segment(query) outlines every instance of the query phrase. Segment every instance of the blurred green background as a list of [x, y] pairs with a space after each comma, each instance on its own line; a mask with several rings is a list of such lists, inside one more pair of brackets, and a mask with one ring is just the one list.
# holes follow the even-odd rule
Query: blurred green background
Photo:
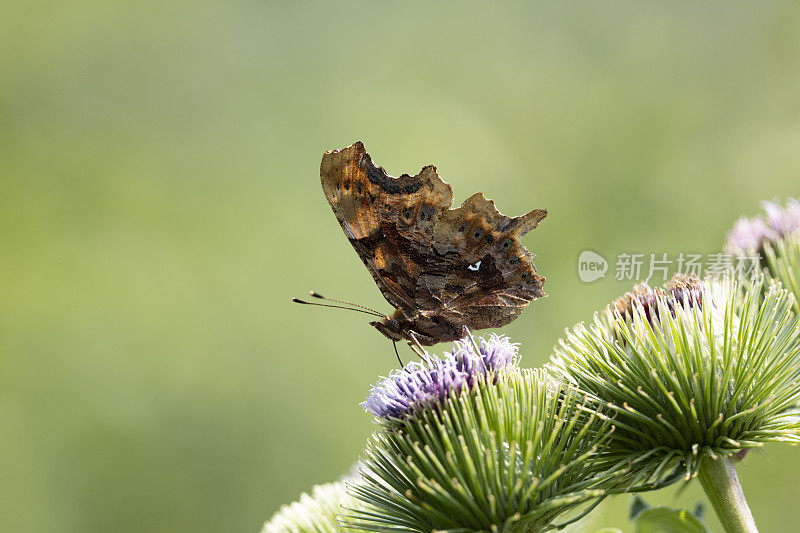
[[[800, 4], [793, 2], [640, 3], [636, 2], [499, 3], [371, 2], [5, 2], [0, 27], [0, 528], [10, 532], [256, 531], [277, 508], [317, 483], [334, 479], [348, 470], [373, 426], [359, 406], [372, 383], [395, 366], [391, 345], [358, 315], [293, 306], [288, 300], [310, 289], [390, 310], [338, 227], [318, 182], [321, 152], [363, 140], [376, 162], [395, 176], [433, 162], [454, 188], [457, 203], [481, 189], [508, 215], [546, 206], [551, 216], [524, 241], [537, 255], [550, 297], [535, 303], [504, 331], [523, 344], [523, 365], [541, 365], [564, 327], [585, 319], [631, 285], [608, 278], [589, 285], [579, 281], [575, 264], [580, 251], [591, 248], [612, 260], [619, 252], [713, 252], [736, 217], [757, 212], [759, 200], [800, 193]], [[780, 531], [795, 517], [800, 450], [776, 444], [748, 457], [741, 467], [745, 489], [762, 531]], [[590, 522], [626, 528], [627, 497], [606, 502]], [[646, 496], [649, 501], [691, 507], [701, 495], [695, 483], [676, 500], [674, 489]]]

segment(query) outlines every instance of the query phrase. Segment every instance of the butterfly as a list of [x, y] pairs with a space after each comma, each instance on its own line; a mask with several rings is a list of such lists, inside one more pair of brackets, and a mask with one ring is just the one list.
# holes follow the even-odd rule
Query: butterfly
[[538, 226], [548, 211], [539, 208], [519, 217], [508, 217], [498, 212], [493, 203], [480, 193], [473, 194], [459, 208], [451, 209], [453, 194], [451, 186], [440, 178], [434, 166], [425, 166], [415, 177], [404, 174], [396, 178], [389, 176], [383, 168], [375, 165], [360, 141], [346, 148], [324, 152], [320, 172], [323, 191], [342, 229], [386, 299], [396, 310], [391, 316], [349, 302], [327, 299], [312, 291], [312, 296], [361, 308], [356, 310], [382, 318], [369, 324], [394, 342], [402, 340], [427, 346], [463, 338], [466, 331], [500, 327], [515, 320], [532, 300], [545, 296], [543, 289], [545, 278], [538, 274], [532, 262], [533, 255], [519, 241], [520, 237]]

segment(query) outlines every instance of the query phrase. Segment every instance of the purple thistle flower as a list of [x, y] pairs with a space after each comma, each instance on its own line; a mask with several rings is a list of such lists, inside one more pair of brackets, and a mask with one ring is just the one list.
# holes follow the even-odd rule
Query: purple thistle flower
[[728, 236], [726, 249], [736, 255], [746, 255], [754, 252], [763, 253], [765, 243], [772, 243], [800, 230], [800, 202], [796, 199], [789, 199], [784, 207], [774, 202], [761, 202], [766, 215], [750, 218], [743, 217], [736, 221]]
[[764, 202], [761, 206], [765, 209], [767, 221], [770, 227], [782, 237], [800, 229], [800, 202], [796, 199], [790, 198], [784, 207], [781, 207], [775, 203], [771, 202]]
[[728, 233], [727, 249], [736, 255], [743, 255], [762, 250], [764, 242], [777, 240], [778, 236], [767, 224], [762, 218], [754, 218], [750, 219], [743, 217], [734, 223], [733, 229]]
[[510, 342], [507, 337], [491, 334], [487, 339], [483, 337], [477, 338], [479, 353], [476, 354], [473, 344], [469, 339], [463, 339], [452, 344], [452, 351], [445, 356], [455, 361], [458, 369], [472, 375], [484, 373], [510, 365], [516, 366], [519, 362], [518, 345]]
[[454, 342], [451, 352], [445, 353], [443, 359], [433, 357], [429, 363], [412, 362], [399, 369], [392, 371], [388, 377], [382, 378], [372, 388], [369, 395], [363, 405], [366, 411], [380, 418], [395, 419], [411, 413], [418, 406], [436, 404], [444, 400], [450, 391], [456, 391], [474, 386], [475, 378], [503, 368], [509, 365], [517, 367], [519, 360], [517, 345], [509, 341], [507, 337], [492, 334], [487, 338], [477, 338], [478, 353], [469, 339]]

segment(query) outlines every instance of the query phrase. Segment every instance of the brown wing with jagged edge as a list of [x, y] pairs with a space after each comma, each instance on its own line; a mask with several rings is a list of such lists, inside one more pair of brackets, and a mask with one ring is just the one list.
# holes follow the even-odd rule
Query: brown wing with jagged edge
[[426, 166], [415, 176], [390, 177], [381, 167], [376, 167], [360, 141], [344, 149], [325, 152], [321, 166], [321, 178], [323, 190], [346, 235], [367, 267], [387, 301], [402, 312], [413, 323], [415, 331], [436, 340], [449, 340], [460, 337], [463, 325], [475, 330], [501, 326], [513, 321], [532, 299], [543, 296], [544, 278], [537, 274], [531, 261], [532, 255], [519, 243], [519, 238], [537, 225], [547, 215], [545, 210], [536, 210], [519, 217], [506, 217], [496, 210], [493, 202], [485, 199], [481, 193], [473, 195], [460, 208], [452, 209], [452, 188], [439, 177], [434, 166]]
[[440, 306], [453, 320], [475, 330], [506, 325], [515, 319], [532, 300], [544, 296], [543, 286], [545, 278], [537, 273], [532, 261], [533, 255], [520, 242], [520, 237], [537, 226], [548, 212], [538, 209], [518, 217], [508, 217], [498, 212], [493, 201], [486, 199], [482, 193], [476, 193], [465, 201], [459, 208], [446, 211], [434, 230], [433, 247], [437, 260], [429, 263], [425, 272], [417, 279], [418, 294], [428, 293], [433, 303], [425, 308]]
[[383, 169], [375, 166], [360, 141], [346, 148], [325, 152], [321, 165], [321, 179], [323, 190], [346, 235], [366, 266], [389, 303], [409, 316], [414, 315], [418, 307], [415, 287], [417, 278], [423, 273], [430, 251], [434, 225], [452, 203], [452, 188], [438, 177], [433, 166], [426, 167], [416, 176], [403, 175], [398, 178], [389, 177]]

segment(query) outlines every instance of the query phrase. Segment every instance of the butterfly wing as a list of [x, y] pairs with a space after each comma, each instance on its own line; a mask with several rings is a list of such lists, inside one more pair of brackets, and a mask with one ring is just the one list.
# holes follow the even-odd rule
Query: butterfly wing
[[426, 294], [430, 303], [424, 307], [434, 310], [447, 318], [475, 330], [502, 326], [513, 321], [532, 300], [544, 296], [543, 286], [545, 278], [537, 273], [532, 261], [533, 256], [520, 242], [520, 237], [537, 226], [547, 214], [545, 210], [538, 209], [518, 217], [508, 217], [498, 212], [492, 201], [477, 193], [466, 200], [459, 208], [446, 211], [435, 227], [433, 245], [436, 253], [431, 255], [425, 273], [418, 278], [417, 294]]
[[439, 178], [434, 167], [426, 167], [416, 176], [403, 175], [397, 178], [390, 177], [381, 167], [376, 167], [360, 141], [342, 150], [328, 151], [323, 155], [320, 176], [323, 190], [343, 230], [388, 302], [408, 316], [415, 315], [418, 306], [415, 301], [417, 277], [424, 271], [435, 224], [452, 203], [452, 188]]
[[547, 215], [545, 210], [536, 210], [519, 217], [508, 217], [498, 212], [493, 203], [478, 192], [456, 209], [451, 209], [453, 195], [452, 188], [439, 177], [434, 166], [426, 166], [415, 176], [390, 177], [381, 167], [375, 167], [361, 142], [344, 149], [325, 152], [321, 167], [321, 178], [323, 190], [346, 235], [373, 277], [385, 298], [408, 318], [408, 328], [425, 337], [429, 343], [460, 338], [464, 326], [477, 330], [505, 325], [515, 319], [531, 300], [543, 296], [544, 278], [537, 274], [532, 262], [532, 254], [521, 245], [519, 238], [537, 225]]

